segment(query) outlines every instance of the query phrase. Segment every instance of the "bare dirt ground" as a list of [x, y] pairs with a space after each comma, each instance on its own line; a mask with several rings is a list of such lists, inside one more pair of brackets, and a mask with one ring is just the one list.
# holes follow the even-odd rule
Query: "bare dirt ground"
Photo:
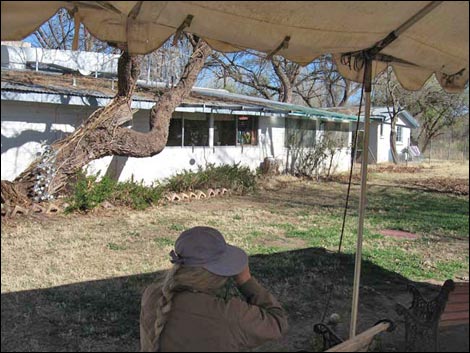
[[[319, 350], [318, 342], [314, 341], [313, 324], [320, 321], [326, 310], [326, 318], [336, 312], [342, 317], [336, 332], [345, 339], [349, 328], [354, 259], [351, 253], [338, 255], [333, 251], [337, 243], [326, 239], [324, 244], [328, 250], [314, 246], [313, 240], [304, 236], [305, 230], [337, 228], [339, 224], [332, 215], [341, 214], [347, 185], [340, 181], [323, 183], [281, 177], [263, 182], [263, 189], [255, 195], [213, 199], [188, 203], [181, 203], [139, 211], [118, 209], [102, 210], [85, 215], [59, 215], [52, 217], [36, 217], [2, 221], [2, 334], [1, 351], [139, 351], [139, 304], [142, 291], [169, 266], [168, 255], [177, 236], [183, 229], [203, 223], [220, 229], [229, 242], [249, 251], [252, 272], [281, 302], [289, 314], [290, 331], [281, 341], [266, 344], [254, 351], [282, 351]], [[374, 351], [402, 351], [404, 343], [403, 318], [396, 315], [395, 306], [398, 302], [409, 306], [411, 298], [406, 289], [407, 284], [414, 283], [429, 298], [437, 294], [442, 279], [416, 280], [413, 274], [405, 276], [397, 272], [400, 266], [388, 269], [366, 259], [363, 265], [360, 298], [358, 333], [385, 318], [393, 320], [398, 327], [394, 332], [382, 334], [376, 343]], [[436, 162], [435, 166], [396, 171], [371, 169], [370, 186], [371, 195], [381, 195], [388, 190], [416, 189], [433, 194], [443, 194], [446, 201], [459, 207], [466, 201], [468, 229], [468, 165], [459, 166]], [[366, 239], [365, 245], [379, 244], [388, 248], [399, 247], [410, 253], [424, 253], [432, 267], [447, 258], [468, 257], [468, 238], [457, 232], [446, 238], [447, 230], [419, 228], [428, 239], [425, 243], [414, 243], [409, 240]], [[469, 351], [468, 324], [440, 331], [440, 351]], [[466, 180], [467, 195], [448, 189], [428, 191], [412, 180], [438, 179]], [[369, 207], [371, 214], [380, 214], [371, 198]], [[357, 185], [355, 185], [351, 203], [357, 203]], [[468, 281], [468, 266], [459, 279]], [[331, 289], [332, 299], [327, 309], [326, 302]], [[372, 220], [367, 227], [374, 227]]]

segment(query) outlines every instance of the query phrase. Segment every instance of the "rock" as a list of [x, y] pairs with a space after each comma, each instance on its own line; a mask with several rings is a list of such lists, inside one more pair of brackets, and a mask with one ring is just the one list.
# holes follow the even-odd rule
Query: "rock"
[[45, 213], [46, 211], [46, 209], [42, 206], [36, 203], [33, 203], [31, 207], [31, 210], [36, 213]]
[[216, 195], [216, 194], [214, 190], [215, 189], [209, 188], [207, 191], [208, 198], [209, 197], [215, 197]]
[[16, 205], [11, 213], [11, 217], [13, 217], [17, 215], [18, 214], [24, 214], [24, 215], [28, 214], [28, 210], [20, 206]]
[[104, 208], [107, 209], [112, 209], [116, 207], [110, 203], [111, 202], [105, 201], [100, 205]]
[[170, 197], [172, 202], [176, 202], [181, 201], [181, 197], [177, 194], [176, 193], [172, 193]]
[[198, 199], [207, 198], [207, 195], [203, 192], [199, 190], [197, 190], [196, 193]]
[[46, 211], [46, 213], [58, 213], [59, 211], [59, 206], [58, 208], [55, 204], [51, 203], [48, 207]]

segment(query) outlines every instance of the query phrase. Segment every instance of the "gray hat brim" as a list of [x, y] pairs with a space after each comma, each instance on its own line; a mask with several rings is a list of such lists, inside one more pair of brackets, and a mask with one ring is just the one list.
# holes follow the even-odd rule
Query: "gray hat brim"
[[248, 262], [248, 257], [246, 253], [241, 249], [237, 247], [227, 244], [227, 248], [225, 254], [221, 258], [214, 262], [203, 265], [204, 268], [210, 272], [222, 276], [234, 276], [242, 272], [243, 269], [247, 266]]

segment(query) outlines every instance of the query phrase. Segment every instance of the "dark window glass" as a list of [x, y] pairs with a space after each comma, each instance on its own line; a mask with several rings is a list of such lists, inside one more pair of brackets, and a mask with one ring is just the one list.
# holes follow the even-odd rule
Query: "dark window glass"
[[181, 146], [182, 144], [182, 119], [180, 118], [172, 118], [170, 121], [169, 132], [167, 144], [167, 146]]
[[349, 138], [349, 123], [335, 122], [328, 121], [324, 123], [324, 129], [327, 136], [335, 141], [338, 147], [347, 147]]
[[236, 145], [236, 117], [227, 115], [214, 115], [214, 146], [231, 146]]
[[207, 117], [203, 114], [191, 114], [184, 116], [184, 146], [208, 146], [208, 139], [209, 125]]
[[402, 127], [398, 126], [397, 125], [396, 132], [396, 141], [398, 142], [402, 142], [403, 137], [402, 134]]
[[304, 119], [286, 118], [286, 145], [294, 148], [299, 147], [315, 147], [316, 129], [316, 123], [314, 120]]

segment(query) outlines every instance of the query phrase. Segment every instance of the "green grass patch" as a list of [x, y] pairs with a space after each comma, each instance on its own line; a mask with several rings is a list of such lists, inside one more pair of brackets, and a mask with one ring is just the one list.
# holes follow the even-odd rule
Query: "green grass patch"
[[181, 231], [185, 230], [185, 226], [181, 224], [171, 224], [170, 229], [172, 230], [181, 232]]
[[249, 239], [255, 239], [260, 238], [264, 236], [264, 233], [260, 231], [254, 230], [256, 231], [251, 231], [249, 234]]
[[437, 261], [434, 265], [440, 279], [446, 279], [453, 278], [457, 274], [461, 274], [466, 272], [468, 277], [468, 257], [466, 261], [460, 261], [451, 260], [447, 261]]
[[363, 253], [363, 258], [370, 261], [379, 266], [390, 271], [396, 272], [408, 278], [425, 279], [433, 278], [433, 272], [423, 267], [423, 258], [418, 254], [407, 252], [396, 246], [391, 246], [383, 247], [379, 246], [365, 247]]
[[162, 248], [165, 247], [170, 246], [174, 246], [175, 240], [169, 238], [163, 237], [156, 237], [158, 238], [154, 238], [154, 242], [158, 245], [157, 246]]
[[125, 250], [128, 248], [125, 246], [110, 242], [110, 243], [107, 244], [108, 249], [115, 251]]
[[284, 249], [280, 247], [274, 246], [267, 246], [256, 244], [252, 246], [247, 250], [248, 255], [253, 255], [262, 254], [266, 255], [273, 254], [284, 251]]
[[367, 220], [374, 226], [385, 228], [407, 231], [415, 233], [430, 234], [448, 236], [468, 237], [468, 225], [469, 205], [468, 198], [452, 196], [443, 194], [419, 191], [413, 191], [397, 188], [383, 188], [379, 190], [374, 190], [373, 196], [369, 196], [369, 204], [366, 213]]

